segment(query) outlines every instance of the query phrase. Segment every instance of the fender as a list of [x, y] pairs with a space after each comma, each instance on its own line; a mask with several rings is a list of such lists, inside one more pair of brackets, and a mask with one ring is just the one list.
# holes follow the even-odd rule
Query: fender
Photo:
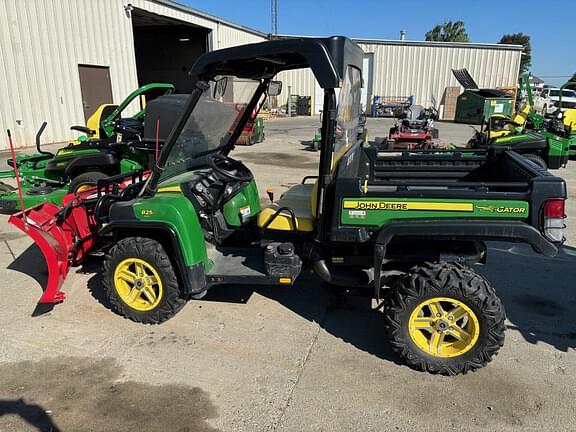
[[95, 154], [78, 156], [70, 160], [66, 166], [65, 171], [65, 177], [73, 177], [78, 173], [86, 171], [86, 168], [97, 168], [102, 171], [113, 175], [119, 171], [119, 159], [111, 153], [100, 152]]
[[536, 228], [524, 222], [518, 221], [457, 220], [409, 220], [405, 221], [394, 221], [387, 224], [379, 231], [375, 239], [375, 244], [386, 247], [394, 237], [413, 237], [439, 238], [451, 240], [485, 240], [521, 242], [530, 244], [535, 251], [549, 257], [555, 256], [558, 252], [558, 247], [553, 243], [547, 240]]
[[396, 221], [386, 224], [378, 233], [375, 238], [374, 267], [374, 279], [375, 293], [380, 293], [376, 287], [380, 287], [381, 281], [381, 268], [386, 255], [386, 248], [392, 239], [399, 237], [433, 238], [453, 240], [487, 240], [521, 242], [530, 244], [535, 251], [549, 257], [555, 256], [558, 252], [558, 247], [553, 243], [547, 240], [536, 228], [521, 221], [454, 220], [453, 220], [409, 220], [405, 221]]
[[[192, 294], [197, 293], [203, 290], [206, 282], [205, 275], [210, 269], [203, 232], [195, 210], [190, 201], [182, 193], [178, 192], [157, 193], [154, 197], [144, 199], [138, 198], [128, 201], [120, 201], [112, 204], [109, 211], [108, 223], [99, 234], [105, 234], [114, 229], [135, 229], [136, 235], [145, 236], [148, 230], [156, 230], [155, 233], [168, 234], [181, 275], [186, 286], [183, 291]], [[162, 235], [160, 239], [166, 239]]]
[[100, 230], [99, 235], [103, 235], [120, 232], [134, 234], [134, 236], [148, 236], [166, 241], [170, 244], [171, 249], [168, 253], [173, 252], [172, 256], [178, 269], [180, 275], [184, 286], [179, 287], [184, 297], [197, 294], [205, 290], [207, 284], [206, 279], [204, 262], [201, 261], [195, 264], [189, 265], [186, 264], [178, 237], [174, 229], [169, 224], [158, 222], [152, 222], [130, 221], [125, 220], [108, 223], [104, 228]]

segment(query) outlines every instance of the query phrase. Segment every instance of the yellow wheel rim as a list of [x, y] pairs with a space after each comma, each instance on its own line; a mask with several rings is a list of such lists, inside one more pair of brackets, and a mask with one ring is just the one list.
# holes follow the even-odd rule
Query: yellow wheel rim
[[459, 356], [467, 352], [474, 347], [478, 339], [480, 331], [480, 326], [476, 315], [468, 306], [460, 301], [446, 297], [437, 297], [423, 301], [412, 312], [409, 319], [409, 334], [413, 342], [425, 353], [434, 357], [447, 358]]
[[93, 187], [94, 186], [90, 185], [86, 184], [87, 185], [83, 185], [79, 186], [76, 190], [76, 193], [80, 193], [85, 191]]
[[114, 282], [115, 288], [122, 301], [130, 307], [138, 311], [144, 312], [152, 310], [157, 307], [161, 300], [163, 295], [163, 286], [158, 273], [155, 268], [145, 261], [137, 258], [128, 258], [119, 263], [116, 268], [114, 274]]

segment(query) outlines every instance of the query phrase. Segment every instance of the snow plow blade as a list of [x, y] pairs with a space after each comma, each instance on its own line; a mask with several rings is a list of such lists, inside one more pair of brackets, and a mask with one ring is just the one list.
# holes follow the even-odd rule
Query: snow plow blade
[[41, 314], [51, 310], [54, 304], [64, 301], [66, 295], [61, 289], [63, 283], [67, 276], [70, 266], [80, 261], [92, 245], [90, 230], [91, 226], [88, 214], [84, 206], [74, 205], [75, 197], [71, 195], [66, 195], [63, 200], [65, 204], [62, 208], [50, 202], [41, 204], [9, 216], [9, 222], [32, 238], [44, 256], [48, 271], [47, 284], [35, 310], [33, 316]]

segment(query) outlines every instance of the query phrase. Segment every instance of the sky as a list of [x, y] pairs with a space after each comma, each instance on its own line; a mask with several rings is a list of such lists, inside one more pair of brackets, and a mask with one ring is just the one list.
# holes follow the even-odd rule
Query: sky
[[[531, 36], [532, 48], [532, 73], [542, 78], [550, 85], [561, 85], [576, 72], [576, 0], [552, 0], [544, 1], [526, 0], [518, 2], [486, 0], [433, 1], [415, 0], [408, 1], [370, 0], [359, 1], [341, 0], [278, 0], [278, 33], [282, 34], [316, 36], [341, 35], [357, 38], [398, 39], [400, 29], [406, 29], [408, 40], [424, 40], [425, 33], [436, 25], [448, 20], [464, 22], [471, 42], [484, 43], [497, 43], [504, 34], [523, 32]], [[271, 0], [176, 0], [199, 10], [267, 33], [271, 33]]]

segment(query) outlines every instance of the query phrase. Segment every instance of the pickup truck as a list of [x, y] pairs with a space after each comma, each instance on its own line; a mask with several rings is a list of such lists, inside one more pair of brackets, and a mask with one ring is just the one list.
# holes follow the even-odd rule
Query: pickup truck
[[536, 96], [534, 100], [535, 110], [539, 113], [546, 117], [551, 115], [558, 109], [560, 92], [562, 92], [562, 109], [571, 109], [576, 108], [576, 91], [568, 89], [550, 88], [544, 88], [540, 94]]

